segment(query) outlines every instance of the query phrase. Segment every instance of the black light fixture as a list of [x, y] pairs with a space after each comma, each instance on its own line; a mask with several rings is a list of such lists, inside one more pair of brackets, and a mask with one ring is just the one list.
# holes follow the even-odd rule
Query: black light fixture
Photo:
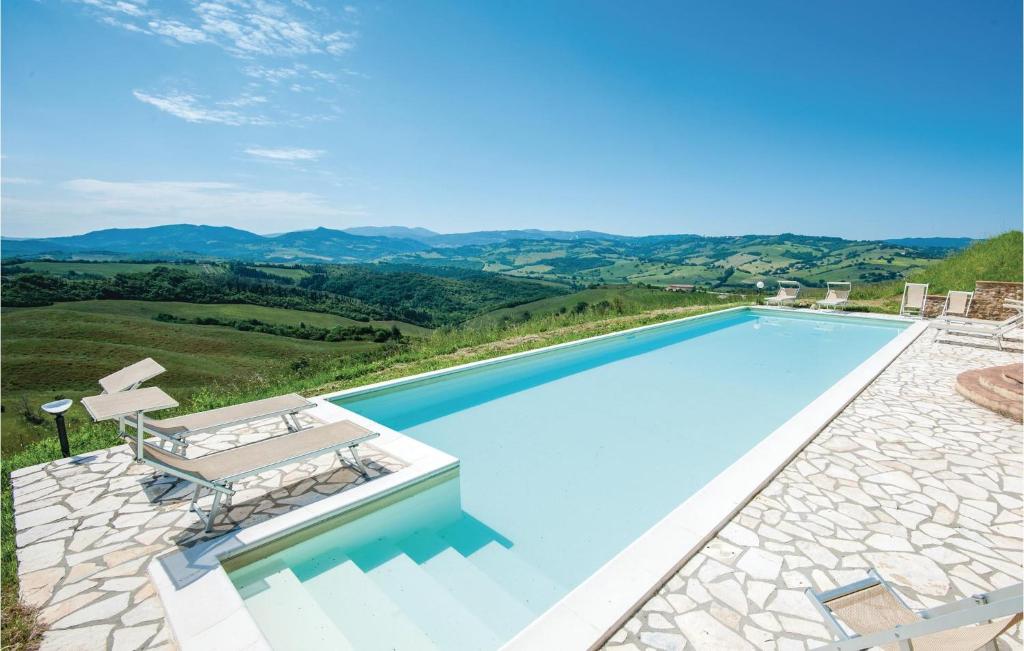
[[71, 456], [64, 417], [64, 413], [72, 406], [74, 400], [68, 399], [62, 399], [47, 403], [41, 406], [42, 410], [55, 416], [56, 426], [62, 454], [64, 458]]

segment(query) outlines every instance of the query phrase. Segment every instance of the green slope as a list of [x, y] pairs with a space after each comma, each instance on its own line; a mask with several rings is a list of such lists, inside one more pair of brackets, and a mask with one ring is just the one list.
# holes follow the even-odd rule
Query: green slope
[[994, 238], [974, 243], [963, 251], [911, 275], [909, 279], [913, 282], [929, 283], [929, 293], [942, 293], [952, 290], [973, 290], [977, 280], [1021, 282], [1024, 274], [1024, 238], [1021, 231], [1010, 231]]

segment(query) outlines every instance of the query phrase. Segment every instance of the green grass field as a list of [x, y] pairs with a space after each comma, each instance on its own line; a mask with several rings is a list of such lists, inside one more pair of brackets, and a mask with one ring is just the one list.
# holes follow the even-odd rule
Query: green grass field
[[18, 267], [26, 267], [40, 273], [48, 273], [56, 275], [65, 275], [71, 272], [82, 274], [91, 274], [101, 276], [112, 276], [122, 273], [146, 273], [159, 266], [172, 266], [196, 273], [220, 273], [217, 267], [205, 264], [147, 263], [104, 262], [74, 262], [42, 261], [29, 261], [18, 264]]
[[541, 317], [557, 313], [561, 310], [573, 310], [578, 303], [586, 302], [590, 307], [606, 301], [625, 313], [633, 314], [644, 311], [703, 304], [717, 304], [721, 302], [715, 294], [699, 293], [676, 293], [663, 290], [627, 285], [615, 286], [611, 285], [540, 300], [510, 308], [496, 310], [471, 320], [466, 325], [470, 327], [484, 327], [496, 325], [507, 319], [512, 321], [521, 320], [526, 312], [532, 317]]
[[[330, 328], [337, 326], [370, 325], [381, 328], [396, 326], [407, 336], [424, 336], [430, 333], [430, 329], [398, 321], [378, 321], [362, 322], [332, 314], [241, 304], [204, 304], [156, 301], [105, 301], [101, 300], [58, 304], [62, 310], [92, 314], [106, 314], [145, 318], [152, 318], [162, 312], [184, 318], [213, 317], [228, 320], [255, 319], [274, 324], [298, 326], [302, 323], [311, 326]], [[12, 311], [39, 309], [35, 308], [5, 308]]]
[[[25, 403], [38, 414], [37, 406], [59, 395], [77, 399], [98, 392], [97, 379], [141, 358], [152, 357], [168, 369], [158, 383], [180, 400], [207, 386], [247, 382], [262, 375], [275, 375], [290, 368], [296, 360], [346, 356], [381, 346], [370, 342], [318, 342], [236, 330], [225, 327], [164, 323], [153, 320], [150, 316], [173, 304], [124, 305], [138, 302], [96, 301], [37, 308], [4, 309], [0, 318], [3, 327], [2, 350], [2, 450], [6, 453], [40, 437], [52, 435], [52, 422], [34, 426], [21, 415]], [[241, 312], [244, 317], [303, 320], [305, 313], [255, 308], [281, 314]], [[200, 308], [249, 308], [253, 306], [206, 306], [183, 304], [197, 309], [196, 316], [204, 315]], [[72, 426], [86, 417], [78, 407], [69, 412]]]

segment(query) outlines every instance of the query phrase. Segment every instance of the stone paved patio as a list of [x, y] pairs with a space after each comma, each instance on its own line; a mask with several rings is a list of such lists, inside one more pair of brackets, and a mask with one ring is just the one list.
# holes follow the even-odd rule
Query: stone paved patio
[[[823, 589], [858, 578], [870, 564], [892, 580], [914, 605], [928, 606], [1022, 580], [1021, 426], [966, 401], [953, 390], [953, 378], [962, 370], [1016, 361], [1020, 355], [933, 343], [928, 332], [861, 395], [700, 553], [684, 566], [608, 643], [608, 650], [665, 649], [801, 649], [827, 640], [827, 632], [802, 593], [805, 585]], [[125, 446], [18, 472], [12, 477], [23, 598], [40, 609], [50, 627], [43, 649], [173, 648], [160, 604], [146, 576], [146, 566], [155, 555], [205, 539], [197, 517], [187, 511], [189, 494], [181, 483], [155, 478], [150, 468], [134, 464]], [[220, 521], [214, 534], [254, 524], [365, 481], [329, 456], [265, 474], [241, 485], [226, 521]], [[191, 456], [284, 432], [279, 420], [213, 435], [189, 448]], [[376, 472], [396, 471], [398, 463], [367, 447], [365, 455]], [[1001, 648], [1021, 648], [1019, 629]]]
[[[1022, 581], [1022, 425], [968, 402], [954, 391], [955, 375], [964, 370], [1021, 361], [1019, 354], [934, 343], [928, 331], [907, 350], [714, 539], [661, 588], [610, 640], [605, 651], [717, 649], [806, 649], [832, 639], [803, 592], [808, 586], [820, 591], [862, 578], [869, 565], [893, 582], [913, 607], [928, 607]], [[999, 642], [1000, 649], [1021, 649], [1021, 633], [1020, 628]]]
[[[149, 466], [134, 463], [127, 445], [118, 447], [24, 471], [12, 477], [22, 598], [29, 604], [41, 608], [41, 616], [49, 626], [41, 649], [173, 649], [173, 645], [158, 596], [148, 580], [147, 567], [152, 558], [176, 547], [185, 547], [238, 528], [247, 527], [366, 481], [362, 476], [339, 463], [333, 454], [274, 470], [237, 484], [232, 507], [217, 520], [213, 533], [204, 534], [200, 520], [188, 509], [191, 493], [187, 484], [169, 477], [158, 478]], [[196, 456], [287, 432], [280, 419], [273, 419], [191, 440], [187, 456]], [[368, 444], [360, 449], [373, 477], [401, 467]], [[307, 416], [299, 416], [304, 426], [317, 422]], [[199, 503], [206, 507], [211, 498], [206, 496]]]

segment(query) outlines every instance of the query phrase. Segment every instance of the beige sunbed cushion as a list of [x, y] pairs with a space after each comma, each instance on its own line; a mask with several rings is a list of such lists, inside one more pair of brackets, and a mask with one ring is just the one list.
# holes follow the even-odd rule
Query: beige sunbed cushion
[[926, 294], [925, 294], [927, 286], [922, 284], [907, 283], [905, 293], [905, 304], [906, 306], [915, 308], [923, 305], [925, 301]]
[[[145, 445], [144, 456], [164, 465], [211, 482], [233, 476], [249, 474], [293, 458], [303, 457], [321, 450], [325, 452], [362, 442], [377, 437], [376, 433], [350, 421], [341, 421], [266, 439], [253, 443], [191, 459], [186, 459], [150, 444]], [[137, 443], [134, 437], [128, 437], [129, 444], [137, 453]]]
[[151, 358], [146, 358], [100, 379], [99, 384], [106, 393], [115, 393], [129, 389], [138, 384], [146, 381], [164, 372], [165, 368]]
[[946, 309], [946, 314], [966, 316], [968, 307], [968, 303], [972, 297], [972, 293], [960, 291], [950, 291], [948, 294], [948, 303]]
[[[181, 416], [164, 419], [145, 418], [146, 426], [166, 434], [185, 434], [189, 432], [216, 429], [239, 423], [296, 412], [313, 407], [314, 403], [295, 393], [283, 395]], [[128, 422], [134, 425], [134, 418], [127, 418]]]
[[877, 584], [872, 586], [827, 602], [826, 604], [838, 618], [857, 634], [864, 635], [891, 629], [898, 625], [906, 625], [920, 621], [920, 617], [901, 603], [883, 585]]

